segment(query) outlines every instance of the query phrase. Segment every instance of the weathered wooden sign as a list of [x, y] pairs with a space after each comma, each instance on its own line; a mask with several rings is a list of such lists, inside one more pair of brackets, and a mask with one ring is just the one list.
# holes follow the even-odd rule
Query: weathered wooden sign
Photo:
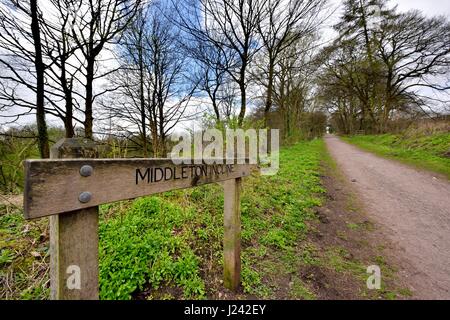
[[222, 164], [218, 163], [208, 164], [184, 164], [174, 165], [171, 159], [91, 159], [97, 156], [95, 145], [90, 141], [81, 139], [62, 139], [52, 149], [52, 160], [28, 160], [24, 161], [25, 173], [24, 212], [26, 219], [32, 219], [50, 216], [50, 256], [51, 260], [50, 277], [52, 299], [98, 299], [98, 205], [178, 189], [193, 187], [209, 183], [222, 182], [224, 189], [224, 285], [231, 290], [237, 290], [240, 281], [240, 198], [241, 178], [249, 175], [256, 166], [248, 164]]
[[77, 210], [115, 201], [135, 198], [176, 189], [188, 188], [210, 183], [248, 176], [251, 169], [251, 165], [233, 164], [229, 165], [223, 164], [174, 165], [171, 159], [63, 159], [59, 160], [25, 160], [25, 182], [24, 205], [26, 217], [30, 219]]

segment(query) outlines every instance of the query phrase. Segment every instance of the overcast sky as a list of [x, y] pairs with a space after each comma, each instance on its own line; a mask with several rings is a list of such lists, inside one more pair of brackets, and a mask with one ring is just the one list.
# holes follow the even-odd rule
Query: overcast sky
[[[444, 15], [450, 18], [450, 0], [389, 0], [390, 6], [398, 5], [398, 10], [402, 12], [414, 9], [420, 10], [424, 13], [429, 17], [437, 15]], [[336, 8], [343, 3], [343, 0], [329, 0], [332, 7]], [[340, 14], [340, 9], [336, 10], [336, 11], [332, 20], [336, 21]]]
[[391, 0], [391, 2], [398, 5], [398, 9], [402, 11], [406, 11], [412, 9], [419, 9], [429, 16], [440, 15], [444, 15], [450, 18], [450, 0]]

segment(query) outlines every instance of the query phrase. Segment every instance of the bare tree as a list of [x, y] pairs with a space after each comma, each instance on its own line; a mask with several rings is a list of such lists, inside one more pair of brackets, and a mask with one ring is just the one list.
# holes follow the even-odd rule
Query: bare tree
[[[142, 141], [142, 146], [144, 157], [148, 156], [147, 128], [146, 105], [146, 67], [149, 63], [148, 54], [148, 47], [146, 43], [148, 39], [147, 20], [149, 18], [148, 9], [141, 8], [133, 21], [125, 32], [122, 41], [122, 47], [124, 51], [123, 59], [129, 69], [117, 74], [121, 79], [122, 84], [121, 87], [122, 93], [129, 95], [139, 114], [140, 120], [138, 126]], [[138, 90], [136, 97], [136, 86]]]
[[[321, 24], [319, 14], [323, 11], [326, 0], [291, 0], [287, 1], [281, 0], [268, 0], [265, 9], [265, 13], [258, 26], [258, 30], [264, 46], [263, 57], [265, 65], [262, 72], [258, 77], [261, 81], [260, 82], [266, 89], [265, 107], [264, 110], [266, 125], [268, 116], [273, 104], [273, 96], [275, 73], [275, 68], [281, 54], [292, 46], [302, 38], [307, 38], [312, 34], [317, 31]], [[299, 50], [305, 51], [306, 47]]]
[[93, 137], [93, 105], [95, 98], [105, 92], [94, 94], [93, 86], [94, 80], [106, 75], [112, 71], [107, 72], [99, 75], [96, 69], [100, 54], [104, 51], [106, 45], [117, 41], [119, 37], [132, 20], [141, 4], [140, 0], [133, 1], [129, 0], [91, 0], [87, 3], [80, 0], [70, 0], [70, 4], [75, 15], [73, 24], [72, 35], [80, 50], [83, 58], [84, 75], [85, 79], [83, 84], [85, 91], [85, 106], [83, 111], [85, 118], [84, 123], [85, 135], [88, 139]]
[[187, 34], [198, 41], [206, 43], [215, 47], [222, 52], [225, 60], [226, 58], [225, 70], [233, 80], [239, 86], [240, 94], [240, 109], [238, 117], [238, 124], [242, 125], [247, 109], [248, 68], [255, 55], [261, 47], [260, 41], [258, 41], [258, 26], [264, 13], [265, 0], [202, 0], [198, 1], [188, 0], [175, 4], [175, 6], [178, 16], [176, 21]]
[[146, 142], [147, 128], [151, 136], [153, 156], [157, 157], [166, 155], [167, 137], [176, 125], [187, 117], [186, 110], [196, 87], [187, 81], [187, 67], [186, 58], [182, 51], [178, 50], [178, 43], [179, 31], [167, 19], [168, 9], [161, 5], [153, 4], [138, 15], [133, 25], [122, 39], [120, 63], [124, 66], [117, 72], [110, 76], [111, 86], [119, 89], [109, 94], [109, 98], [105, 98], [105, 118], [112, 117], [118, 120], [122, 129], [127, 132], [128, 137], [132, 131], [137, 130], [142, 138], [143, 148]]
[[194, 61], [197, 70], [191, 78], [192, 82], [198, 85], [198, 89], [206, 93], [211, 102], [215, 119], [218, 124], [222, 119], [221, 110], [221, 106], [224, 102], [224, 87], [227, 81], [229, 81], [226, 71], [226, 64], [227, 62], [221, 50], [216, 47], [204, 42], [194, 40], [181, 42], [187, 54], [191, 56]]
[[[305, 114], [313, 111], [313, 90], [312, 85], [317, 66], [312, 63], [315, 50], [302, 50], [302, 48], [310, 47], [317, 42], [317, 37], [313, 34], [310, 35], [300, 38], [280, 53], [275, 66], [273, 91], [274, 97], [275, 109], [282, 121], [279, 127], [283, 129], [285, 139], [288, 139], [294, 135], [298, 134], [302, 129], [306, 129], [309, 127], [304, 125]], [[268, 115], [264, 110], [264, 119]]]
[[43, 50], [47, 63], [46, 77], [47, 79], [47, 85], [51, 91], [48, 94], [53, 101], [58, 100], [64, 101], [64, 108], [57, 103], [53, 107], [59, 118], [63, 121], [65, 130], [65, 137], [70, 138], [75, 135], [75, 126], [74, 121], [83, 123], [75, 114], [75, 108], [80, 109], [79, 102], [84, 96], [75, 90], [75, 84], [82, 75], [81, 72], [82, 65], [78, 62], [76, 55], [79, 48], [72, 37], [71, 32], [75, 17], [70, 0], [51, 0], [50, 2], [53, 6], [55, 14], [49, 19], [41, 19], [41, 30], [43, 38]]
[[[3, 109], [7, 106], [18, 105], [29, 109], [16, 116], [22, 115], [34, 110], [36, 117], [38, 136], [38, 144], [41, 158], [49, 158], [49, 146], [46, 119], [45, 118], [45, 98], [44, 73], [46, 68], [43, 61], [40, 26], [39, 20], [40, 13], [36, 0], [24, 1], [15, 1], [11, 0], [2, 2], [0, 8], [0, 48], [1, 52], [0, 63], [6, 70], [0, 74], [0, 79], [6, 82], [1, 84], [0, 101]], [[29, 100], [18, 95], [17, 89], [26, 90], [35, 96], [35, 100]]]
[[392, 112], [402, 103], [414, 104], [426, 109], [425, 111], [433, 111], [433, 104], [440, 103], [439, 98], [433, 98], [428, 94], [419, 92], [419, 88], [437, 91], [443, 94], [450, 94], [450, 85], [446, 79], [450, 73], [450, 24], [444, 17], [426, 18], [417, 10], [389, 18], [382, 24], [377, 34], [377, 40], [375, 44], [376, 53], [383, 65], [384, 75], [384, 104], [380, 116], [380, 130], [384, 131]]
[[[348, 9], [338, 26], [341, 32], [334, 44], [323, 50], [322, 55], [327, 57], [322, 62], [322, 72], [319, 78], [322, 103], [335, 110], [344, 132], [351, 133], [354, 128], [371, 132], [386, 132], [389, 122], [395, 114], [404, 113], [416, 114], [421, 109], [425, 115], [439, 108], [450, 88], [446, 83], [450, 68], [449, 22], [443, 17], [427, 18], [418, 12], [397, 13], [395, 9], [385, 10], [386, 1], [364, 1], [347, 1]], [[374, 18], [373, 10], [367, 6], [376, 4], [381, 8], [377, 24], [369, 29], [369, 17]], [[440, 97], [433, 97], [433, 90], [440, 93]], [[419, 89], [427, 88], [428, 92]]]
[[30, 0], [31, 28], [35, 53], [35, 64], [34, 62], [36, 73], [36, 118], [38, 133], [38, 141], [40, 153], [42, 158], [48, 158], [50, 155], [47, 128], [45, 119], [44, 96], [45, 95], [44, 88], [44, 69], [45, 69], [42, 56], [41, 39], [39, 23], [37, 0]]
[[365, 93], [366, 86], [358, 84], [366, 81], [359, 81], [359, 77], [364, 76], [364, 73], [361, 74], [358, 68], [358, 57], [355, 53], [354, 47], [350, 45], [341, 45], [339, 48], [331, 47], [325, 49], [316, 58], [317, 63], [322, 68], [316, 79], [318, 86], [318, 91], [317, 98], [320, 105], [337, 120], [338, 130], [348, 135], [356, 130], [364, 129], [363, 124], [364, 118], [361, 113], [362, 105], [361, 100], [365, 101], [366, 94]]

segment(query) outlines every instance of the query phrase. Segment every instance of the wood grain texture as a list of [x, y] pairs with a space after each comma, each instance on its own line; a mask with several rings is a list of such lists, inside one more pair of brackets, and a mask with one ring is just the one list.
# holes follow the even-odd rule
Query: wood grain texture
[[[99, 296], [98, 244], [98, 206], [70, 212], [60, 216], [56, 215], [50, 217], [50, 298], [54, 300], [97, 300]], [[94, 143], [88, 140], [72, 139], [62, 139], [51, 150], [51, 158], [61, 158], [85, 156], [95, 157], [97, 155]], [[78, 279], [79, 287], [74, 289], [73, 285], [78, 283], [72, 279]], [[52, 202], [47, 197], [48, 205]], [[54, 199], [59, 195], [53, 194]]]
[[[99, 296], [98, 243], [98, 207], [93, 207], [68, 213], [64, 215], [55, 215], [50, 217], [50, 251], [51, 269], [50, 274], [51, 300], [97, 300]], [[71, 289], [67, 284], [70, 276], [74, 276], [71, 266], [79, 267], [80, 289]]]
[[[232, 171], [228, 170], [226, 164], [222, 167], [213, 165], [198, 165], [194, 167], [187, 165], [174, 165], [170, 159], [68, 159], [52, 160], [28, 160], [24, 162], [25, 170], [24, 211], [26, 219], [31, 219], [78, 210], [120, 200], [130, 199], [176, 189], [181, 189], [211, 183], [248, 176], [256, 166], [247, 164], [238, 164], [232, 165]], [[157, 182], [148, 182], [148, 176], [144, 176], [147, 169], [154, 170], [157, 168], [170, 168], [175, 177]], [[90, 165], [93, 169], [92, 175], [88, 177], [81, 176], [80, 168], [85, 165]], [[81, 203], [78, 196], [83, 192], [88, 192], [92, 194], [91, 200], [86, 203]], [[204, 174], [203, 166], [206, 166], [207, 175]], [[136, 170], [139, 169], [139, 176]]]
[[240, 205], [240, 200], [241, 178], [230, 180], [228, 180], [223, 183], [224, 191], [224, 241], [223, 245], [224, 251], [224, 286], [232, 291], [236, 291], [239, 287], [240, 283], [241, 261], [240, 257], [241, 247], [241, 228]]

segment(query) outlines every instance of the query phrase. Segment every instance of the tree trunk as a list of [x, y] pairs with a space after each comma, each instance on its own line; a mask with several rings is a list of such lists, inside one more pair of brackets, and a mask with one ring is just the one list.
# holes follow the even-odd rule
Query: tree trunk
[[217, 123], [220, 123], [220, 115], [218, 106], [216, 100], [213, 100], [213, 107], [215, 114], [215, 118], [216, 116]]
[[268, 119], [270, 110], [272, 106], [273, 85], [274, 69], [274, 62], [272, 58], [270, 56], [268, 81], [267, 92], [264, 113], [264, 124], [266, 128], [268, 125]]
[[152, 144], [153, 156], [154, 158], [158, 158], [159, 156], [159, 142], [157, 130], [156, 125], [151, 125], [152, 129], [151, 128], [152, 136]]
[[45, 93], [44, 82], [44, 66], [42, 57], [42, 53], [38, 13], [37, 0], [30, 0], [31, 23], [31, 27], [35, 51], [36, 86], [36, 118], [38, 134], [38, 143], [40, 154], [42, 158], [49, 158], [50, 154], [47, 127], [45, 117], [45, 110], [44, 97]]
[[85, 101], [85, 111], [84, 109], [85, 117], [84, 127], [85, 131], [85, 137], [93, 140], [93, 91], [94, 69], [95, 59], [89, 59], [87, 63], [86, 74], [86, 83], [85, 88], [86, 92]]
[[144, 86], [144, 70], [142, 52], [142, 47], [140, 47], [139, 52], [139, 57], [140, 79], [140, 101], [141, 123], [142, 132], [143, 146], [143, 154], [146, 159], [148, 156], [147, 142], [146, 123], [145, 103]]
[[73, 124], [73, 112], [72, 89], [72, 84], [69, 86], [67, 82], [66, 75], [66, 70], [65, 66], [66, 62], [65, 60], [60, 64], [62, 65], [61, 76], [61, 81], [65, 97], [65, 115], [64, 119], [65, 133], [65, 138], [72, 138], [75, 136]]
[[158, 120], [157, 115], [156, 96], [156, 92], [154, 89], [151, 93], [150, 86], [148, 86], [148, 94], [149, 100], [151, 96], [151, 101], [149, 101], [149, 121], [150, 131], [152, 138], [152, 149], [153, 153], [152, 157], [157, 158], [158, 156], [159, 143], [158, 140], [158, 131], [157, 124]]
[[[158, 134], [158, 153], [159, 157], [164, 157], [165, 144], [164, 137], [165, 136], [164, 129], [164, 112], [163, 110], [164, 106], [160, 101], [159, 104], [159, 115]], [[157, 98], [161, 101], [163, 100], [159, 98]]]
[[239, 84], [241, 93], [241, 105], [240, 112], [238, 118], [238, 126], [241, 127], [242, 127], [246, 111], [246, 98], [245, 85], [243, 84]]
[[213, 107], [217, 123], [220, 123], [220, 114], [219, 107], [217, 103], [217, 93], [219, 88], [218, 84], [214, 89], [212, 93], [211, 94], [209, 89], [208, 92], [208, 93], [212, 102]]
[[66, 110], [66, 114], [64, 119], [65, 125], [65, 137], [68, 138], [73, 138], [75, 135], [73, 124], [73, 109], [72, 96], [71, 92], [68, 92], [66, 97], [66, 107], [65, 105]]
[[240, 112], [238, 118], [238, 127], [242, 127], [246, 111], [246, 90], [245, 81], [246, 65], [244, 62], [243, 64], [240, 71], [240, 75], [239, 84], [241, 95], [241, 105]]

